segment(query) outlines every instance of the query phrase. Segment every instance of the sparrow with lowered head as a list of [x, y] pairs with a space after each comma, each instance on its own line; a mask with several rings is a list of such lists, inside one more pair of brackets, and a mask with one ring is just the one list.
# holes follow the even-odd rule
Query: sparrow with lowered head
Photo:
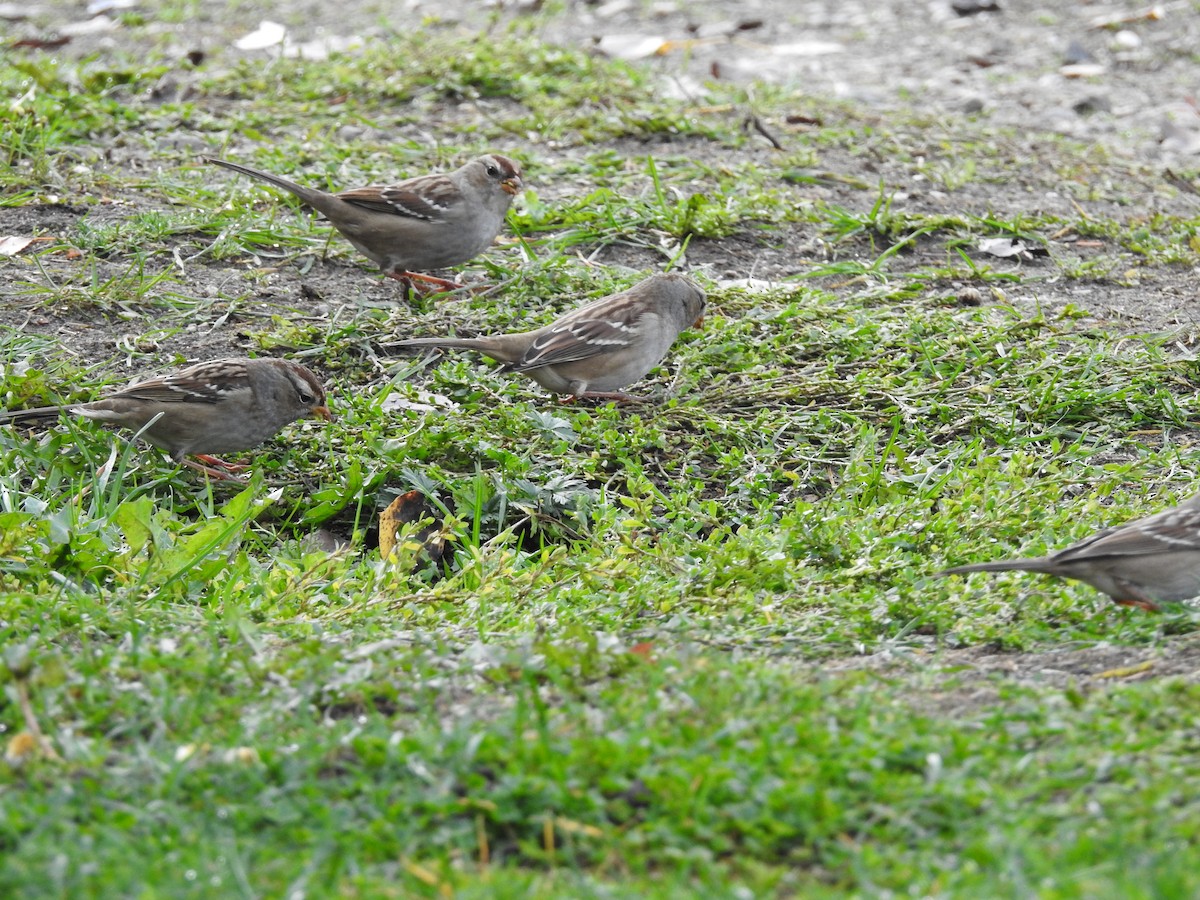
[[1158, 611], [1162, 602], [1180, 602], [1200, 595], [1200, 494], [1177, 506], [1150, 516], [1104, 530], [1078, 543], [1046, 556], [1014, 559], [960, 566], [943, 570], [939, 575], [1010, 571], [1027, 571], [1082, 581], [1109, 595], [1117, 604]]
[[189, 455], [227, 469], [238, 468], [208, 455], [249, 449], [276, 435], [286, 425], [307, 415], [330, 419], [323, 385], [312, 372], [300, 364], [276, 358], [257, 359], [231, 358], [198, 363], [175, 373], [139, 381], [91, 402], [0, 412], [0, 420], [16, 423], [50, 421], [66, 412], [104, 423], [138, 430], [149, 443], [167, 452], [173, 460], [218, 478], [228, 477], [215, 469], [184, 458]]
[[438, 337], [407, 339], [387, 346], [405, 348], [431, 347], [478, 350], [503, 364], [503, 370], [524, 373], [550, 392], [574, 397], [625, 400], [634, 399], [620, 392], [659, 364], [682, 331], [701, 322], [705, 308], [705, 293], [693, 280], [679, 273], [657, 274], [622, 292], [600, 298], [565, 315], [549, 325], [532, 331], [473, 338]]
[[423, 274], [425, 270], [445, 268], [467, 262], [488, 248], [500, 231], [514, 196], [523, 189], [522, 172], [515, 161], [495, 153], [477, 157], [451, 173], [419, 176], [390, 185], [372, 185], [333, 193], [306, 187], [273, 174], [219, 158], [205, 157], [206, 161], [274, 185], [297, 196], [306, 205], [320, 212], [353, 246], [379, 266], [386, 276], [404, 280], [416, 280], [450, 288], [459, 286], [453, 282]]

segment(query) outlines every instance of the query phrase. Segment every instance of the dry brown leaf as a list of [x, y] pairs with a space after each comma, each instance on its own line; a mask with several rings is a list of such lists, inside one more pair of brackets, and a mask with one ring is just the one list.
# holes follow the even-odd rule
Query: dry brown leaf
[[0, 257], [9, 257], [14, 256], [25, 249], [37, 239], [31, 236], [7, 236], [0, 239]]
[[434, 508], [419, 491], [413, 490], [399, 496], [379, 515], [379, 544], [381, 557], [386, 560], [392, 555], [397, 546], [397, 535], [404, 526], [433, 518], [432, 523], [420, 528], [408, 535], [405, 541], [414, 543], [417, 560], [425, 557], [438, 564], [446, 554], [446, 542], [441, 523], [436, 517]]

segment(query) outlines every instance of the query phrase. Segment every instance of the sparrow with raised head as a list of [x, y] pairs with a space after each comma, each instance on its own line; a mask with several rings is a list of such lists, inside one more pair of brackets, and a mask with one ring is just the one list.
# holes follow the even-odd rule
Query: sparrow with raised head
[[1118, 604], [1159, 611], [1163, 602], [1180, 602], [1200, 595], [1200, 494], [1177, 506], [1150, 516], [1104, 530], [1078, 543], [1046, 556], [1005, 560], [953, 567], [936, 574], [943, 575], [980, 572], [1027, 571], [1082, 581], [1109, 595]]
[[523, 372], [548, 391], [577, 398], [629, 400], [634, 398], [620, 392], [659, 364], [682, 331], [701, 322], [705, 308], [705, 293], [695, 282], [680, 273], [656, 274], [627, 290], [598, 299], [567, 314], [547, 326], [532, 331], [473, 338], [437, 337], [409, 339], [386, 346], [404, 348], [429, 347], [478, 350], [503, 364], [503, 371]]
[[273, 174], [219, 158], [204, 157], [206, 161], [274, 185], [297, 196], [306, 205], [320, 212], [353, 246], [379, 266], [386, 276], [408, 281], [417, 280], [450, 289], [460, 287], [456, 283], [424, 274], [425, 270], [445, 268], [467, 262], [488, 248], [500, 232], [514, 196], [523, 189], [522, 171], [513, 160], [493, 153], [476, 158], [451, 173], [419, 176], [390, 185], [372, 185], [333, 193], [306, 187]]
[[[138, 430], [149, 443], [167, 452], [173, 460], [222, 479], [228, 476], [212, 467], [239, 468], [209, 455], [249, 449], [274, 436], [286, 425], [307, 415], [330, 419], [323, 385], [309, 369], [291, 361], [273, 358], [258, 359], [232, 358], [201, 362], [172, 374], [144, 379], [107, 395], [98, 401], [0, 412], [0, 421], [19, 423], [52, 421], [65, 412], [101, 422]], [[209, 467], [184, 458], [191, 455], [209, 463]]]

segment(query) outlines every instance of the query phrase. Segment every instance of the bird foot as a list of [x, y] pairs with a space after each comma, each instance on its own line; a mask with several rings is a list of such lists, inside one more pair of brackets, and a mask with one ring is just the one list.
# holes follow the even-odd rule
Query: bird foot
[[1162, 607], [1151, 601], [1140, 599], [1115, 599], [1116, 604], [1122, 606], [1141, 609], [1150, 612], [1162, 612]]
[[207, 475], [214, 480], [240, 482], [244, 480], [231, 473], [244, 470], [249, 466], [237, 464], [231, 464], [219, 459], [210, 456], [197, 454], [196, 458], [207, 461], [213, 464], [208, 466], [196, 461], [189, 459], [182, 460], [182, 464], [201, 472]]
[[194, 458], [202, 461], [210, 466], [225, 470], [229, 472], [240, 472], [248, 470], [250, 467], [249, 463], [231, 462], [206, 454], [195, 454]]
[[441, 293], [453, 293], [469, 289], [460, 282], [441, 278], [421, 273], [406, 271], [391, 271], [386, 275], [405, 284], [407, 289], [422, 296], [431, 296]]
[[621, 392], [593, 392], [585, 391], [577, 394], [571, 394], [561, 397], [559, 402], [564, 405], [580, 400], [611, 401], [615, 403], [642, 403], [646, 401], [642, 398]]

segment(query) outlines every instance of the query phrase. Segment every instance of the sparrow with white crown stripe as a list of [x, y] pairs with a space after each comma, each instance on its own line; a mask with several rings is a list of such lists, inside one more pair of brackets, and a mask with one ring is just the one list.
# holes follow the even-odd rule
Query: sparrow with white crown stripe
[[495, 153], [477, 157], [451, 173], [423, 175], [390, 185], [372, 185], [333, 193], [306, 187], [279, 176], [238, 163], [215, 158], [206, 161], [271, 184], [297, 196], [306, 205], [325, 215], [331, 224], [364, 255], [377, 264], [386, 275], [399, 279], [417, 280], [452, 288], [459, 285], [423, 273], [428, 270], [464, 264], [491, 246], [502, 227], [514, 196], [524, 188], [520, 167], [512, 160]]
[[386, 346], [405, 348], [431, 347], [478, 350], [504, 364], [503, 370], [524, 373], [552, 393], [591, 398], [633, 399], [619, 392], [658, 365], [682, 331], [701, 322], [705, 307], [705, 293], [693, 280], [678, 273], [653, 275], [628, 290], [598, 299], [537, 330], [472, 338], [438, 337], [403, 340]]
[[982, 572], [1027, 571], [1082, 581], [1109, 595], [1118, 604], [1159, 611], [1162, 602], [1180, 602], [1200, 595], [1200, 498], [1199, 494], [1176, 506], [1153, 515], [1101, 531], [1082, 541], [1047, 556], [1011, 559], [953, 567], [937, 574], [944, 575]]
[[249, 449], [276, 435], [285, 425], [308, 415], [330, 419], [324, 387], [314, 373], [298, 363], [276, 358], [255, 359], [229, 358], [199, 363], [174, 373], [137, 381], [96, 401], [0, 412], [0, 420], [16, 424], [54, 421], [64, 412], [139, 431], [148, 442], [168, 452], [173, 460], [219, 478], [225, 474], [184, 458], [191, 455], [227, 469], [237, 468], [209, 455]]

